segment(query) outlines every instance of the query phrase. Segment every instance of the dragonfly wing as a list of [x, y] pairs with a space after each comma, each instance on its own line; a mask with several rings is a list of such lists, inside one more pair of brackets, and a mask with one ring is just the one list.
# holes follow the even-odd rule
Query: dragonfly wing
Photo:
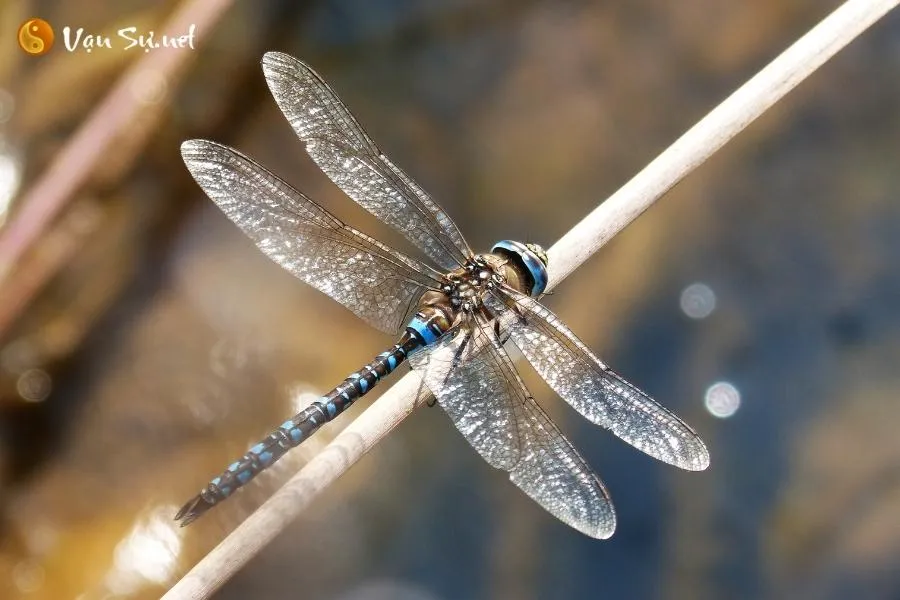
[[510, 480], [546, 510], [566, 524], [591, 537], [605, 539], [613, 534], [616, 524], [615, 510], [605, 486], [541, 408], [529, 397], [523, 406], [527, 420], [523, 431], [521, 460], [510, 472]]
[[704, 470], [709, 464], [708, 450], [696, 432], [675, 415], [605, 365], [548, 309], [535, 300], [508, 288], [492, 298], [492, 309], [502, 312], [501, 320], [512, 340], [535, 369], [555, 392], [588, 420], [609, 430], [629, 444], [662, 461], [687, 470]]
[[492, 361], [478, 359], [487, 351], [485, 333], [478, 327], [461, 326], [446, 334], [432, 346], [409, 356], [410, 365], [418, 372], [441, 406], [465, 438], [488, 463], [499, 469], [510, 470], [519, 460], [520, 431], [525, 418], [517, 399], [516, 390], [511, 387], [502, 370]]
[[321, 207], [251, 159], [231, 148], [203, 140], [189, 140], [182, 145], [182, 156], [193, 177], [220, 209], [252, 239], [261, 250], [277, 263], [302, 280], [328, 295], [380, 330], [394, 334], [402, 329], [416, 308], [417, 301], [426, 290], [439, 287], [440, 281], [436, 272], [346, 225]]
[[268, 52], [262, 60], [265, 77], [275, 100], [299, 137], [306, 145], [307, 152], [328, 177], [352, 199], [382, 221], [399, 231], [438, 265], [450, 271], [463, 264], [472, 252], [452, 220], [428, 195], [425, 191], [383, 154], [326, 82], [303, 62], [282, 53]]
[[[426, 357], [413, 355], [410, 359], [465, 437], [490, 464], [509, 471], [511, 481], [546, 510], [568, 525], [592, 537], [607, 539], [615, 530], [615, 512], [604, 485], [530, 395], [507, 355], [493, 335], [490, 323], [482, 326], [465, 327], [439, 341], [437, 348]], [[471, 335], [462, 351], [458, 350], [469, 331]]]

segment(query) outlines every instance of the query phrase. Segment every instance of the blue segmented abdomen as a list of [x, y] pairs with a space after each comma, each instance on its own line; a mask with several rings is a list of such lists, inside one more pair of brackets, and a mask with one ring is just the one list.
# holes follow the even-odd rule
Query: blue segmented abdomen
[[230, 496], [234, 491], [250, 482], [256, 475], [272, 465], [290, 449], [302, 443], [324, 424], [336, 417], [369, 391], [384, 377], [397, 368], [406, 358], [408, 354], [423, 345], [421, 339], [409, 328], [397, 343], [361, 369], [347, 377], [342, 383], [280, 426], [261, 441], [253, 446], [239, 459], [231, 464], [222, 474], [210, 481], [204, 489], [181, 508], [175, 517], [183, 525], [187, 525], [216, 504]]

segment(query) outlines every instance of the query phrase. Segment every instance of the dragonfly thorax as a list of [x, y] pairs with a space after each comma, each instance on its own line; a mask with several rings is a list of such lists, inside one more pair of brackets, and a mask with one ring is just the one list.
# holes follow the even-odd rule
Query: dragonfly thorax
[[475, 255], [462, 266], [446, 274], [441, 287], [427, 292], [421, 297], [417, 311], [407, 328], [424, 346], [431, 344], [463, 320], [465, 316], [484, 310], [484, 297], [492, 290], [507, 284], [507, 258], [492, 254]]
[[506, 275], [504, 271], [504, 260], [492, 255], [476, 255], [462, 267], [448, 273], [442, 291], [452, 312], [472, 312], [481, 307], [484, 294], [495, 287], [506, 283]]
[[485, 295], [495, 288], [510, 287], [521, 293], [537, 297], [544, 291], [547, 282], [546, 255], [541, 246], [510, 241], [501, 241], [494, 245], [492, 253], [475, 255], [467, 261], [465, 265], [447, 273], [442, 288], [425, 294], [420, 302], [423, 313], [445, 324], [453, 324], [464, 314], [482, 310]]
[[481, 308], [485, 294], [496, 287], [507, 286], [530, 296], [540, 296], [546, 287], [548, 277], [546, 269], [547, 259], [546, 254], [540, 246], [512, 241], [501, 241], [494, 245], [492, 253], [475, 255], [463, 266], [448, 273], [441, 291], [443, 295], [452, 321], [458, 312], [471, 313]]

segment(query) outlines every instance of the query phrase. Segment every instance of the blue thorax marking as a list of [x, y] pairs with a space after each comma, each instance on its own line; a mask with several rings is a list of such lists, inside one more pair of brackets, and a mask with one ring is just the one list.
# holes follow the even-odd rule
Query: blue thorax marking
[[410, 321], [408, 326], [417, 336], [422, 342], [424, 346], [434, 343], [439, 337], [439, 333], [435, 332], [430, 323], [420, 318], [418, 314]]

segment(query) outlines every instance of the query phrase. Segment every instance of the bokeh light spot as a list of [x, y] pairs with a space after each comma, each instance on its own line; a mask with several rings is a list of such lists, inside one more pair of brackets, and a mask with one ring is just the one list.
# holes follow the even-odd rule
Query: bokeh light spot
[[741, 400], [740, 393], [735, 386], [728, 382], [715, 382], [708, 388], [705, 394], [704, 403], [708, 412], [714, 416], [720, 418], [728, 418], [734, 415], [740, 406]]
[[693, 283], [685, 288], [681, 293], [680, 302], [680, 308], [687, 316], [693, 319], [703, 319], [709, 316], [716, 308], [716, 296], [713, 290], [707, 285], [703, 283]]

